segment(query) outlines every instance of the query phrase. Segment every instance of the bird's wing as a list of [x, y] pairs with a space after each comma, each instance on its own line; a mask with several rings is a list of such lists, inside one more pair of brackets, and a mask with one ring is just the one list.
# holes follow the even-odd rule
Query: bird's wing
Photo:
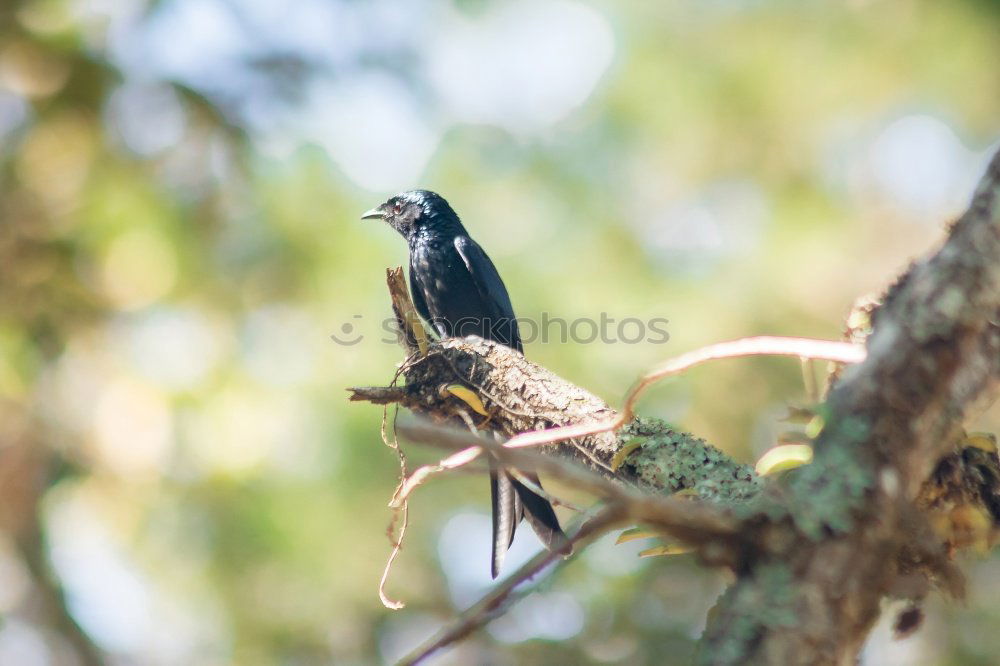
[[418, 314], [429, 326], [432, 331], [441, 337], [447, 337], [448, 333], [441, 319], [431, 312], [427, 300], [426, 288], [420, 279], [420, 262], [425, 262], [425, 258], [421, 255], [411, 251], [409, 279], [411, 299]]
[[431, 318], [424, 294], [422, 285], [420, 285], [416, 277], [416, 272], [411, 261], [409, 273], [409, 283], [411, 300], [419, 316], [429, 322]]
[[[494, 265], [488, 256], [476, 242], [466, 235], [459, 235], [454, 239], [454, 244], [472, 279], [484, 303], [489, 304], [493, 311], [491, 315], [497, 319], [501, 334], [497, 340], [519, 351], [523, 350], [515, 317], [507, 290]], [[510, 339], [498, 339], [506, 336]]]
[[[506, 551], [512, 542], [516, 528], [522, 517], [526, 517], [545, 546], [549, 549], [569, 553], [570, 543], [560, 528], [557, 516], [549, 502], [512, 477], [494, 462], [491, 465], [491, 488], [493, 516], [492, 576], [496, 578], [502, 566]], [[462, 235], [455, 238], [455, 246], [479, 293], [482, 302], [491, 310], [488, 314], [501, 320], [494, 331], [494, 339], [522, 352], [518, 328], [507, 291], [493, 263], [485, 253], [470, 237]], [[540, 487], [538, 476], [530, 472], [526, 477]]]
[[[515, 491], [521, 501], [523, 509], [523, 515], [528, 521], [544, 546], [550, 550], [561, 552], [566, 552], [570, 544], [559, 524], [558, 519], [549, 501], [536, 493], [515, 479], [510, 479]], [[537, 474], [524, 472], [525, 477], [541, 488], [541, 483]]]

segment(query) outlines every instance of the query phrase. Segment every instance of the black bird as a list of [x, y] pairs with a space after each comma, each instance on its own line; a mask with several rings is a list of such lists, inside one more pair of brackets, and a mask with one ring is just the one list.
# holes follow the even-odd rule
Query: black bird
[[[362, 219], [383, 219], [407, 240], [410, 260], [409, 281], [412, 300], [417, 311], [441, 337], [457, 337], [475, 335], [501, 343], [519, 351], [523, 351], [517, 323], [507, 291], [493, 263], [482, 249], [469, 235], [451, 206], [438, 194], [424, 190], [402, 192], [363, 215]], [[503, 470], [491, 466], [491, 481], [493, 543], [491, 570], [494, 579], [498, 575], [521, 518], [526, 517], [545, 547], [555, 550], [565, 548], [568, 542], [548, 501], [532, 491]], [[525, 474], [534, 483], [540, 485], [536, 475]]]

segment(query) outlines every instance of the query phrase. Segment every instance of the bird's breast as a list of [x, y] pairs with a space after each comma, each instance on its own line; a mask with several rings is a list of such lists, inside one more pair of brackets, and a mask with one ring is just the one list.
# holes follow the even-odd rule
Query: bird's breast
[[436, 329], [450, 336], [474, 334], [488, 337], [485, 326], [496, 314], [492, 303], [484, 301], [475, 281], [453, 244], [431, 244], [427, 243], [411, 249], [411, 281], [414, 289], [419, 289], [427, 308], [428, 317]]

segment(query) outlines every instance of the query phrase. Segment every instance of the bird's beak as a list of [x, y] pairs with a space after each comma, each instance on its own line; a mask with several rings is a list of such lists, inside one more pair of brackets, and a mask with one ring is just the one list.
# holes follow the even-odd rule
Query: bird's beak
[[373, 208], [366, 212], [361, 216], [361, 219], [383, 219], [384, 215], [383, 211], [379, 208]]

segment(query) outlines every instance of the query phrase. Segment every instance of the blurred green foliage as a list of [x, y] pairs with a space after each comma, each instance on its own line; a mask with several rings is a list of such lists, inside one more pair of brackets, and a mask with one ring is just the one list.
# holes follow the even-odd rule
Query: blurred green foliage
[[[388, 383], [401, 351], [379, 340], [390, 312], [382, 269], [406, 262], [404, 244], [388, 229], [356, 218], [395, 191], [420, 186], [443, 193], [496, 260], [522, 317], [670, 319], [668, 344], [528, 343], [526, 355], [615, 404], [637, 374], [662, 358], [711, 342], [759, 333], [836, 338], [853, 299], [883, 287], [916, 255], [933, 246], [949, 216], [958, 213], [1000, 128], [1000, 19], [996, 3], [865, 0], [844, 3], [731, 1], [586, 4], [613, 37], [613, 56], [578, 105], [529, 129], [451, 117], [418, 66], [427, 45], [420, 37], [449, 6], [443, 2], [415, 3], [429, 17], [411, 32], [393, 21], [416, 19], [392, 3], [331, 2], [339, 18], [319, 43], [348, 44], [328, 63], [247, 23], [266, 3], [199, 0], [113, 3], [40, 0], [0, 4], [0, 504], [0, 661], [28, 654], [38, 663], [64, 663], [72, 648], [36, 603], [41, 587], [24, 562], [32, 538], [43, 540], [74, 618], [101, 648], [132, 663], [251, 664], [378, 663], [399, 655], [456, 612], [448, 553], [479, 552], [477, 544], [446, 539], [448, 520], [486, 519], [485, 480], [459, 474], [422, 487], [411, 504], [412, 526], [388, 590], [409, 605], [394, 613], [380, 606], [376, 587], [389, 546], [385, 533], [398, 465], [379, 438], [380, 408], [346, 403], [344, 386]], [[681, 557], [635, 561], [635, 550], [602, 541], [544, 586], [520, 617], [473, 639], [443, 660], [455, 663], [686, 663], [724, 577]], [[416, 179], [373, 192], [358, 181], [330, 145], [301, 132], [311, 84], [389, 76], [441, 131]], [[799, 368], [785, 359], [721, 362], [664, 384], [643, 399], [642, 412], [667, 419], [750, 461], [775, 442], [785, 404], [803, 401]], [[968, 607], [932, 609], [925, 631], [896, 645], [881, 627], [864, 653], [867, 663], [996, 663], [999, 570], [993, 559], [975, 564]], [[153, 38], [143, 30], [172, 11], [209, 23], [209, 43], [227, 44], [224, 16], [256, 44], [233, 68], [216, 70], [210, 47], [199, 61], [216, 79], [177, 74], [127, 47]], [[378, 107], [401, 102], [375, 97], [371, 115], [331, 115], [344, 135], [372, 139]], [[462, 2], [451, 20], [491, 29], [502, 2]], [[562, 608], [548, 639], [523, 640], [525, 628]], [[175, 33], [161, 65], [198, 44], [193, 31]], [[524, 45], [501, 41], [499, 68]], [[997, 430], [1000, 416], [994, 407], [976, 426]], [[354, 347], [334, 343], [345, 331], [365, 337]], [[523, 93], [514, 77], [503, 93], [516, 101]], [[434, 452], [411, 450], [411, 464], [433, 459]], [[468, 564], [486, 576], [487, 558]]]

